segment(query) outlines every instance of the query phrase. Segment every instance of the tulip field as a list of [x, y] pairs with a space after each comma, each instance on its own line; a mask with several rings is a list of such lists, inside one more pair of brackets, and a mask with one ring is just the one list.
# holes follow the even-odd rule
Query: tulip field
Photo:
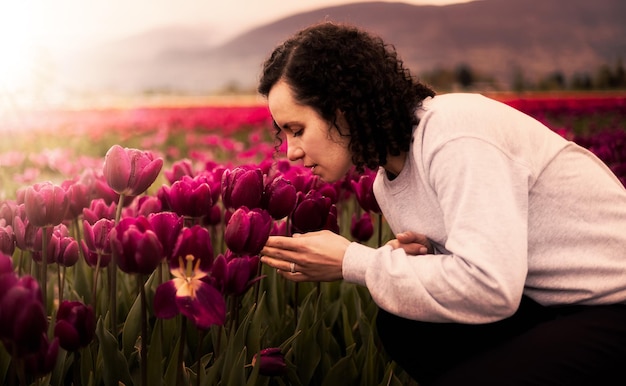
[[[385, 354], [376, 337], [375, 320], [377, 309], [366, 288], [344, 282], [292, 283], [260, 263], [260, 252], [269, 235], [284, 235], [327, 229], [376, 248], [393, 237], [372, 194], [373, 171], [351, 174], [333, 185], [319, 180], [303, 167], [286, 161], [284, 143], [277, 142], [267, 106], [258, 101], [250, 103], [23, 112], [0, 120], [0, 244], [0, 383], [8, 385], [150, 385], [415, 385]], [[495, 97], [535, 117], [566, 138], [590, 149], [626, 184], [626, 94], [583, 94], [554, 96], [532, 95], [501, 95]]]

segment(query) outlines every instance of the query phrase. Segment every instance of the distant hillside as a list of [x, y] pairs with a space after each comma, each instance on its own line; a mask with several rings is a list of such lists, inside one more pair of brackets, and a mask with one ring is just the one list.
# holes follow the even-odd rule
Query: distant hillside
[[[164, 89], [198, 92], [215, 91], [230, 86], [253, 88], [257, 80], [261, 64], [273, 47], [299, 29], [324, 20], [353, 23], [380, 35], [393, 44], [413, 72], [418, 75], [438, 67], [453, 68], [463, 63], [480, 72], [490, 74], [505, 88], [509, 86], [513, 75], [520, 70], [529, 78], [542, 76], [558, 70], [567, 76], [579, 72], [593, 73], [601, 64], [613, 64], [620, 59], [626, 60], [626, 0], [479, 0], [468, 3], [439, 6], [422, 6], [385, 2], [361, 3], [325, 8], [288, 17], [249, 31], [220, 46], [211, 46], [207, 37], [209, 31], [181, 29], [180, 38], [171, 30], [167, 39], [157, 40], [149, 34], [92, 51], [87, 60], [74, 62], [72, 74], [86, 85], [116, 87], [139, 90]], [[154, 47], [159, 40], [165, 44]]]

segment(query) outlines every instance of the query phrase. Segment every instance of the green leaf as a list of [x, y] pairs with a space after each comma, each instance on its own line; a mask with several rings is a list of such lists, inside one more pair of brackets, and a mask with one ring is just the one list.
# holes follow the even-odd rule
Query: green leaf
[[103, 319], [101, 318], [97, 321], [96, 334], [100, 343], [100, 351], [103, 360], [102, 364], [103, 368], [103, 379], [105, 386], [119, 386], [119, 382], [121, 382], [128, 386], [133, 384], [127, 364], [126, 359], [122, 353], [118, 349], [118, 340], [107, 330], [104, 327]]
[[322, 382], [322, 386], [332, 386], [344, 384], [349, 384], [347, 385], [355, 384], [359, 376], [359, 371], [355, 363], [354, 359], [351, 355], [342, 358], [329, 370]]
[[157, 319], [153, 330], [147, 355], [148, 377], [148, 385], [153, 386], [158, 386], [162, 385], [162, 377], [163, 361], [161, 333], [161, 320]]
[[140, 296], [137, 296], [126, 318], [122, 331], [122, 341], [123, 353], [128, 360], [135, 349], [135, 346], [141, 334], [141, 301]]

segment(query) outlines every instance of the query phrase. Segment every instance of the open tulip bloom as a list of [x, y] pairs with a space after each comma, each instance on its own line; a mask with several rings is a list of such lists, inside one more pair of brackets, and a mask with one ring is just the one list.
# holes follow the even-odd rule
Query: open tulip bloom
[[223, 325], [226, 319], [226, 304], [224, 298], [218, 290], [203, 280], [208, 277], [208, 272], [202, 271], [200, 267], [201, 263], [200, 259], [194, 259], [194, 255], [187, 255], [184, 259], [179, 256], [178, 265], [170, 265], [170, 272], [175, 278], [157, 287], [154, 298], [154, 306], [155, 314], [158, 318], [169, 319], [180, 313], [194, 322], [197, 328], [205, 330], [214, 325]]

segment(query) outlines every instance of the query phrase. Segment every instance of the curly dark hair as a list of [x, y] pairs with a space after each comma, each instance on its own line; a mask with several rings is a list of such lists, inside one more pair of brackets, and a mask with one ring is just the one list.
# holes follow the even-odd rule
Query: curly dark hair
[[349, 147], [354, 165], [361, 171], [366, 167], [372, 170], [386, 164], [388, 155], [396, 156], [409, 150], [413, 128], [419, 123], [415, 112], [425, 98], [436, 95], [434, 91], [414, 78], [398, 56], [393, 46], [385, 43], [381, 38], [352, 25], [326, 22], [305, 28], [278, 46], [264, 63], [258, 89], [259, 94], [267, 97], [272, 87], [282, 78], [290, 86], [297, 101], [316, 110], [322, 118], [336, 125], [338, 111], [342, 112], [349, 127], [350, 137]]

